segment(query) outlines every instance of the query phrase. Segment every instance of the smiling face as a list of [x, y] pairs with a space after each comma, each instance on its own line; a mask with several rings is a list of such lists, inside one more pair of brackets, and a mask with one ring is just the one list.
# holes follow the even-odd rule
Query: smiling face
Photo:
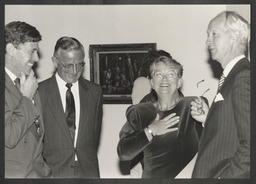
[[56, 56], [52, 58], [55, 66], [59, 75], [65, 82], [70, 83], [75, 83], [79, 78], [82, 74], [84, 67], [83, 69], [84, 59], [84, 52], [82, 49], [76, 50], [67, 50], [59, 49]]
[[208, 27], [207, 34], [208, 35], [206, 43], [211, 54], [212, 59], [217, 61], [220, 62], [223, 68], [226, 66], [229, 61], [233, 59], [233, 49], [233, 43], [232, 34], [230, 30], [226, 28], [225, 24], [225, 20], [224, 15], [220, 17], [216, 18], [211, 21]]
[[173, 94], [178, 91], [182, 84], [182, 79], [177, 75], [178, 73], [178, 69], [176, 65], [174, 64], [159, 62], [152, 64], [151, 68], [152, 72], [152, 79], [150, 80], [151, 86], [156, 92], [158, 95], [169, 94]]
[[22, 71], [25, 75], [29, 75], [30, 72], [34, 63], [39, 61], [38, 50], [38, 42], [26, 42], [23, 44], [19, 44], [17, 48], [16, 49], [13, 45], [9, 44], [9, 47], [11, 47], [9, 54], [12, 56], [12, 61], [8, 63], [8, 67], [15, 75], [19, 77], [21, 74]]

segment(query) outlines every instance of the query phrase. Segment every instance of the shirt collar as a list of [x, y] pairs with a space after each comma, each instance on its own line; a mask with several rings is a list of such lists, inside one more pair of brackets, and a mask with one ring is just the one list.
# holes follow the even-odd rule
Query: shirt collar
[[223, 72], [224, 76], [227, 77], [229, 73], [237, 62], [243, 58], [245, 58], [245, 55], [241, 55], [237, 57], [230, 61], [225, 68]]
[[[57, 83], [61, 86], [66, 88], [65, 84], [66, 86], [67, 83], [61, 78], [57, 72], [56, 72], [55, 76], [56, 76]], [[72, 83], [72, 87], [77, 87], [78, 85], [78, 81], [74, 82], [76, 83]]]
[[5, 67], [5, 71], [11, 79], [13, 82], [17, 77], [17, 76], [11, 72], [8, 68]]

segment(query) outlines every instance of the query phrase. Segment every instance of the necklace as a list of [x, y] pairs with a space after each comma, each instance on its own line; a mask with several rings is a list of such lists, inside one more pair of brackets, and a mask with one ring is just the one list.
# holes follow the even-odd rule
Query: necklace
[[159, 101], [155, 102], [157, 103], [157, 108], [162, 111], [166, 110], [170, 110], [174, 108], [179, 102], [181, 98], [179, 97], [175, 100], [174, 104], [169, 107], [167, 105], [167, 108], [163, 109], [163, 108]]

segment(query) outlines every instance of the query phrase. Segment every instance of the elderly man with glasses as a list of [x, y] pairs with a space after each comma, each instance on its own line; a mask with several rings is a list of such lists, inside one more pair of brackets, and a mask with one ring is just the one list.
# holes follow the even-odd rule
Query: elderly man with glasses
[[77, 39], [70, 37], [61, 37], [57, 42], [55, 46], [54, 55], [52, 58], [53, 63], [56, 69], [56, 73], [50, 78], [44, 81], [39, 84], [39, 91], [42, 103], [43, 115], [45, 123], [45, 132], [43, 155], [46, 161], [52, 169], [54, 178], [99, 178], [99, 168], [98, 164], [97, 151], [99, 143], [100, 133], [102, 121], [102, 91], [100, 86], [89, 81], [83, 78], [82, 75], [84, 68], [84, 49], [82, 44]]

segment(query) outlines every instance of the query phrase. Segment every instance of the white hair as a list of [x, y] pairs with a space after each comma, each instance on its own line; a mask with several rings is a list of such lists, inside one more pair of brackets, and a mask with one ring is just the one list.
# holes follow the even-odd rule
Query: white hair
[[246, 47], [247, 47], [250, 40], [250, 24], [241, 16], [237, 13], [233, 11], [223, 11], [214, 18], [217, 18], [223, 16], [226, 18], [225, 21], [225, 26], [229, 29], [233, 31], [238, 31], [241, 37], [241, 43]]

